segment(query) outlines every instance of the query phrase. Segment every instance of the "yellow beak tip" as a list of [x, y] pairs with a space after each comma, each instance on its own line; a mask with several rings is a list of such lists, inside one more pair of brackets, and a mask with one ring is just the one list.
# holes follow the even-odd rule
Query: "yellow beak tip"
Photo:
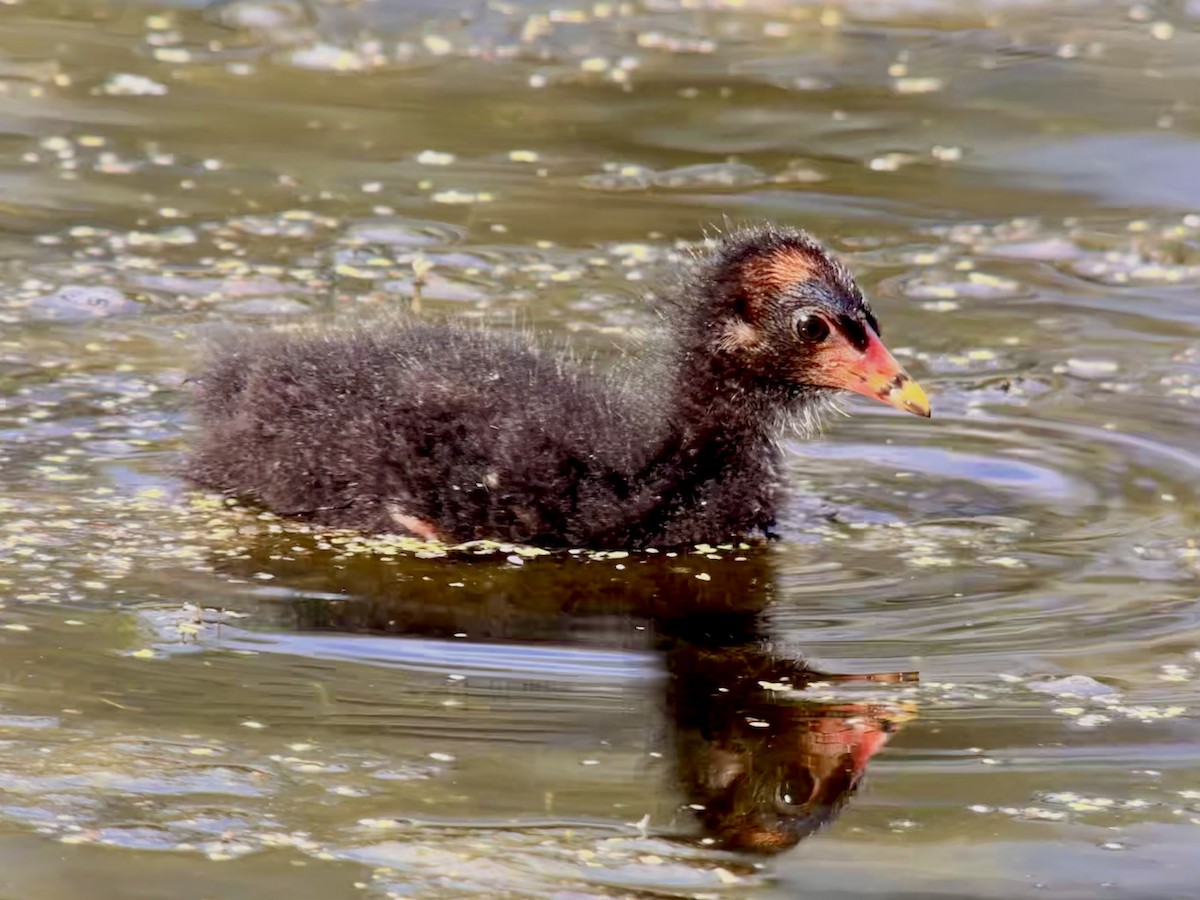
[[927, 418], [931, 418], [931, 406], [927, 395], [917, 382], [907, 378], [902, 384], [892, 389], [884, 399], [888, 403], [898, 409], [916, 415]]

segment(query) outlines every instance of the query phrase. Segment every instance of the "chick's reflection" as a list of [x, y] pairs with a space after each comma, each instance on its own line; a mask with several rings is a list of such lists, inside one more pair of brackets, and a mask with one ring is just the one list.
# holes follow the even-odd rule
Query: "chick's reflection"
[[[845, 696], [859, 682], [909, 681], [909, 674], [833, 675], [817, 672], [765, 639], [761, 619], [772, 598], [774, 581], [767, 551], [750, 551], [738, 560], [705, 566], [706, 580], [696, 578], [695, 564], [686, 558], [628, 557], [618, 571], [611, 564], [575, 558], [541, 559], [520, 568], [487, 562], [455, 563], [448, 560], [406, 560], [388, 563], [368, 558], [332, 558], [316, 553], [297, 556], [265, 544], [258, 553], [220, 565], [274, 573], [277, 581], [298, 591], [292, 604], [258, 610], [291, 620], [279, 623], [304, 631], [369, 632], [493, 643], [577, 645], [658, 652], [669, 678], [648, 684], [664, 714], [676, 791], [683, 798], [674, 828], [682, 839], [692, 839], [697, 825], [706, 843], [743, 851], [777, 854], [831, 821], [862, 780], [868, 762], [909, 714], [899, 705]], [[449, 580], [460, 586], [447, 592]]]
[[807, 700], [807, 692], [823, 693], [850, 680], [896, 681], [912, 677], [904, 673], [875, 676], [826, 676], [745, 648], [721, 651], [680, 649], [666, 660], [673, 670], [668, 697], [675, 728], [679, 781], [708, 839], [725, 849], [770, 853], [783, 852], [831, 821], [861, 782], [868, 762], [909, 714], [900, 705]]

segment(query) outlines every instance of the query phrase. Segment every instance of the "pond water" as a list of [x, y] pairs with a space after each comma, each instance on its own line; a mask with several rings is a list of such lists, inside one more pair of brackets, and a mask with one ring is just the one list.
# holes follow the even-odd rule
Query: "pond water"
[[[1196, 499], [1200, 457], [1200, 5], [1193, 2], [649, 0], [142, 3], [137, 0], [7, 0], [0, 21], [0, 898], [526, 897], [1195, 897], [1200, 824], [1200, 568]], [[175, 472], [190, 435], [183, 383], [206, 327], [333, 321], [417, 304], [420, 314], [539, 329], [608, 364], [653, 324], [640, 298], [708, 231], [762, 218], [813, 229], [842, 254], [874, 301], [889, 343], [933, 397], [932, 422], [857, 403], [820, 438], [788, 447], [793, 494], [776, 543], [653, 554], [431, 554], [304, 529], [188, 491]]]

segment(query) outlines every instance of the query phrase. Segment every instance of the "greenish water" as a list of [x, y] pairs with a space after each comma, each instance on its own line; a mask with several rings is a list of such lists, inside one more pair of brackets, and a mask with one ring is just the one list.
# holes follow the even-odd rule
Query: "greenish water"
[[[1179, 898], [1200, 896], [1193, 859], [1200, 840], [1200, 576], [1195, 489], [1200, 471], [1200, 6], [1194, 3], [683, 0], [632, 2], [230, 2], [214, 6], [14, 1], [0, 16], [0, 898], [468, 897]], [[844, 256], [875, 303], [889, 344], [933, 397], [930, 423], [863, 404], [789, 457], [796, 492], [774, 545], [661, 555], [432, 558], [313, 533], [190, 497], [173, 473], [190, 428], [181, 387], [204, 326], [329, 320], [407, 305], [422, 270], [421, 313], [535, 327], [606, 361], [651, 323], [638, 297], [723, 217], [808, 226]], [[830, 680], [826, 674], [912, 673], [920, 679]]]

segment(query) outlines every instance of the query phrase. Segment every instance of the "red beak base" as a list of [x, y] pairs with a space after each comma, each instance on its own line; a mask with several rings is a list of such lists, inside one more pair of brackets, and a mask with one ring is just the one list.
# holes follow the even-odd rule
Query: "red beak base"
[[828, 379], [828, 386], [842, 389], [866, 396], [905, 412], [924, 417], [931, 417], [931, 408], [927, 395], [917, 382], [913, 380], [887, 349], [874, 331], [866, 327], [867, 343], [865, 349], [860, 350], [844, 340], [824, 353], [822, 369]]

